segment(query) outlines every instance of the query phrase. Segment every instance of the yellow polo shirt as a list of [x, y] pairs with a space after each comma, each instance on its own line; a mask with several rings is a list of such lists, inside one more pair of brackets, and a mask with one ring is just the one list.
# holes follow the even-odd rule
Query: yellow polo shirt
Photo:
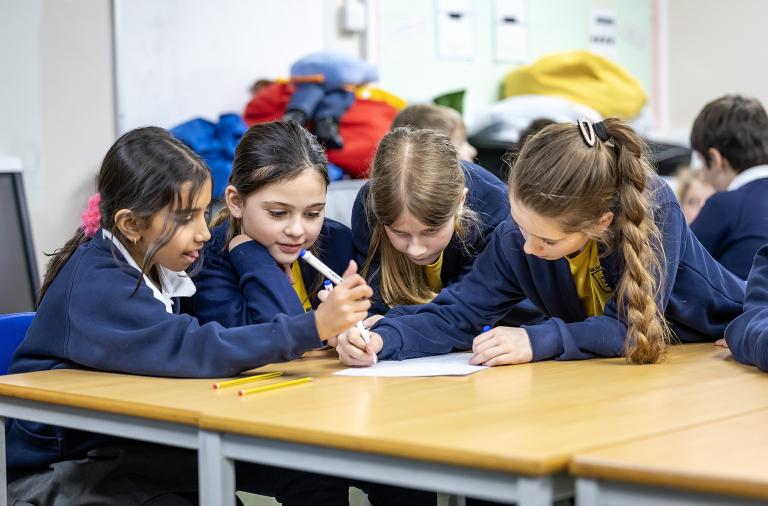
[[579, 299], [586, 312], [587, 316], [602, 316], [605, 304], [613, 293], [605, 282], [599, 259], [598, 248], [596, 241], [590, 240], [582, 251], [573, 257], [566, 256]]
[[293, 287], [302, 304], [305, 312], [311, 311], [312, 307], [303, 279], [299, 263], [297, 259], [292, 265], [291, 272], [293, 279]]
[[441, 252], [438, 258], [431, 264], [425, 265], [425, 271], [427, 278], [428, 285], [433, 292], [438, 293], [443, 287], [441, 279], [441, 272], [443, 260], [443, 253]]

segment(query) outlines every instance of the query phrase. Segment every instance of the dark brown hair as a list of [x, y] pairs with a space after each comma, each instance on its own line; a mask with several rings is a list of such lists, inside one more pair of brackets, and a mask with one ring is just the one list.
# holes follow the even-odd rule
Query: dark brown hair
[[710, 162], [709, 148], [716, 148], [737, 173], [757, 165], [768, 164], [768, 115], [758, 100], [737, 95], [726, 95], [707, 104], [694, 121], [690, 138], [692, 148], [701, 154], [709, 166]]
[[[115, 214], [122, 209], [129, 209], [139, 222], [148, 223], [154, 214], [165, 209], [170, 210], [159, 237], [147, 250], [137, 283], [138, 288], [157, 251], [171, 240], [190, 210], [182, 208], [185, 204], [182, 186], [191, 183], [187, 205], [192, 204], [210, 177], [207, 166], [198, 156], [164, 129], [156, 127], [145, 127], [130, 131], [121, 136], [108, 151], [101, 165], [97, 180], [97, 189], [100, 194], [100, 225], [102, 229], [110, 231], [114, 237], [125, 244], [126, 240], [114, 222]], [[48, 265], [38, 300], [39, 304], [59, 271], [80, 245], [90, 240], [79, 226], [74, 235], [59, 249], [54, 252]], [[195, 265], [200, 266], [200, 258]]]
[[[294, 121], [276, 121], [254, 125], [249, 128], [237, 146], [229, 182], [237, 191], [242, 200], [250, 194], [271, 184], [294, 179], [310, 169], [318, 173], [327, 187], [329, 180], [326, 155], [322, 146], [310, 132]], [[242, 232], [242, 218], [232, 217], [226, 205], [212, 221], [211, 228], [228, 220], [227, 236], [222, 249], [225, 250], [232, 239]], [[308, 295], [314, 295], [322, 283], [322, 277], [317, 275], [312, 287], [308, 288]], [[315, 244], [311, 249], [314, 253], [318, 253]]]

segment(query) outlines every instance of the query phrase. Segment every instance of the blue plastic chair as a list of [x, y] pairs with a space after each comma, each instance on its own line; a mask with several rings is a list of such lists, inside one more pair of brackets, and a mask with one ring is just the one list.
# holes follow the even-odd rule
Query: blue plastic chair
[[15, 351], [23, 340], [28, 329], [35, 315], [34, 311], [25, 313], [16, 313], [0, 315], [0, 375], [7, 374], [11, 359]]

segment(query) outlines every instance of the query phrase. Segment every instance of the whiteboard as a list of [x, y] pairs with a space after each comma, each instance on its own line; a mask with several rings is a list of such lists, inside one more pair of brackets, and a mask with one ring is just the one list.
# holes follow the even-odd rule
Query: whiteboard
[[224, 2], [212, 2], [208, 0], [113, 0], [117, 123], [118, 135], [138, 126], [155, 125], [168, 128], [194, 117], [202, 116], [214, 120], [223, 112], [241, 113], [250, 96], [249, 87], [258, 78], [288, 77], [291, 62], [307, 53], [324, 49], [325, 43], [325, 2], [314, 0], [228, 0]]

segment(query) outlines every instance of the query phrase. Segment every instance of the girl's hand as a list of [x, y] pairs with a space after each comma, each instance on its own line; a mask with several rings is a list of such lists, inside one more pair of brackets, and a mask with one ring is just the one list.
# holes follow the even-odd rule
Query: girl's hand
[[380, 335], [374, 332], [369, 332], [370, 337], [370, 341], [366, 344], [356, 327], [351, 327], [348, 331], [338, 336], [338, 342], [336, 348], [340, 361], [347, 366], [358, 367], [370, 366], [377, 362], [377, 353], [383, 348], [383, 341]]
[[246, 242], [254, 240], [246, 234], [239, 234], [230, 241], [228, 245], [228, 251], [232, 252], [231, 251], [238, 246]]
[[[363, 320], [363, 325], [367, 330], [372, 326], [379, 320], [383, 318], [383, 315], [373, 315]], [[327, 339], [327, 345], [331, 347], [336, 347], [338, 343], [339, 336], [335, 336]], [[318, 296], [319, 300], [324, 301], [331, 292], [327, 290], [322, 290], [318, 292]]]
[[350, 328], [357, 322], [367, 317], [367, 311], [371, 305], [369, 299], [372, 295], [372, 290], [361, 276], [357, 274], [357, 267], [354, 261], [350, 261], [349, 267], [344, 273], [342, 283], [336, 286], [319, 306], [315, 312], [315, 321], [320, 339], [325, 340], [333, 337]]
[[473, 340], [473, 354], [469, 364], [491, 366], [528, 363], [532, 361], [532, 349], [529, 336], [523, 328], [500, 326], [479, 335]]
[[374, 324], [384, 317], [383, 315], [373, 315], [363, 320], [363, 324], [366, 329], [367, 329], [371, 328]]
[[716, 340], [714, 344], [717, 346], [719, 346], [728, 349], [728, 345], [725, 339], [723, 338]]

